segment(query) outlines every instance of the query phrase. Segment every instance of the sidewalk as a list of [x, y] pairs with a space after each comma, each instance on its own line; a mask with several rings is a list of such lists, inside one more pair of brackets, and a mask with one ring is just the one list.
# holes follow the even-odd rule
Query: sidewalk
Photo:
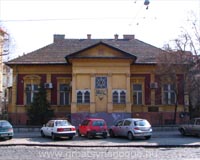
[[163, 148], [170, 147], [200, 147], [200, 141], [199, 137], [181, 136], [181, 134], [177, 131], [154, 131], [151, 139], [147, 140], [143, 138], [138, 138], [134, 139], [131, 141], [126, 138], [111, 138], [109, 137], [105, 139], [103, 138], [99, 138], [89, 139], [85, 137], [83, 137], [75, 136], [72, 140], [66, 139], [58, 139], [54, 141], [50, 138], [43, 138], [40, 136], [40, 132], [16, 132], [13, 139], [12, 140], [0, 141], [0, 145], [3, 146], [34, 146], [55, 147], [143, 147], [152, 148], [165, 147]]

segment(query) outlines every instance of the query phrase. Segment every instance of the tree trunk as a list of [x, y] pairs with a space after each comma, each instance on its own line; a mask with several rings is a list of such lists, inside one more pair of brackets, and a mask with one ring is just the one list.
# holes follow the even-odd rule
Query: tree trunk
[[176, 118], [178, 105], [177, 103], [175, 104], [174, 117], [173, 124], [176, 124]]

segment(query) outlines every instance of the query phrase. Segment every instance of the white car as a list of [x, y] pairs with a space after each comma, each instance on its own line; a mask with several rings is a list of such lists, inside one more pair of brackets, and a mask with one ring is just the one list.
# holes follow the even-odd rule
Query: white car
[[110, 138], [111, 137], [120, 136], [124, 136], [131, 140], [135, 137], [144, 137], [146, 139], [150, 139], [152, 135], [152, 128], [150, 124], [147, 120], [143, 119], [133, 118], [126, 118], [128, 119], [123, 119], [119, 121], [109, 129]]
[[67, 138], [71, 139], [75, 136], [76, 132], [76, 130], [75, 126], [72, 126], [71, 123], [66, 120], [51, 120], [43, 126], [40, 131], [41, 132], [41, 136], [43, 137], [48, 136], [52, 138], [54, 140], [58, 137], [69, 137]]

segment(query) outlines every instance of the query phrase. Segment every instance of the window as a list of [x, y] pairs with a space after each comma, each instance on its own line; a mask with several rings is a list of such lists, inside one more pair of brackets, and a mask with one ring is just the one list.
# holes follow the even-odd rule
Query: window
[[172, 104], [175, 104], [176, 100], [176, 95], [174, 90], [175, 88], [175, 86], [170, 84], [165, 84], [163, 87], [163, 95], [164, 93], [163, 100], [164, 105], [165, 104], [170, 104], [168, 105]]
[[86, 91], [84, 95], [85, 95], [85, 103], [90, 103], [90, 92], [88, 91]]
[[136, 105], [142, 105], [142, 84], [133, 84], [133, 103]]
[[60, 87], [60, 97], [59, 95], [60, 99], [60, 105], [69, 105], [70, 103], [70, 88], [68, 84], [60, 84], [59, 89]]
[[77, 90], [77, 103], [81, 104], [86, 103], [90, 103], [90, 91], [88, 90]]
[[105, 125], [104, 121], [94, 121], [92, 125], [95, 126], [104, 126]]
[[116, 104], [125, 104], [126, 102], [126, 91], [124, 90], [113, 90], [112, 97], [113, 95], [113, 103]]
[[26, 104], [29, 105], [33, 102], [34, 95], [38, 92], [39, 86], [40, 85], [32, 84], [27, 84], [26, 87]]
[[120, 99], [121, 103], [125, 104], [126, 100], [126, 92], [125, 91], [121, 91], [120, 95]]
[[66, 120], [58, 120], [60, 121], [55, 121], [55, 126], [70, 126], [71, 124]]
[[102, 88], [107, 88], [107, 77], [96, 77], [95, 83], [95, 87], [99, 89]]
[[125, 126], [130, 126], [131, 125], [131, 121], [129, 120], [125, 120], [124, 125]]
[[150, 126], [149, 122], [146, 120], [137, 120], [139, 121], [134, 121], [134, 125], [137, 126]]
[[77, 103], [82, 103], [82, 98], [83, 100], [82, 96], [82, 93], [83, 92], [79, 91], [77, 93]]
[[115, 91], [113, 93], [113, 102], [114, 104], [118, 103], [118, 93], [119, 92]]
[[123, 122], [124, 121], [118, 121], [115, 126], [122, 126]]
[[89, 120], [85, 120], [80, 124], [83, 126], [87, 126], [88, 125], [90, 121]]

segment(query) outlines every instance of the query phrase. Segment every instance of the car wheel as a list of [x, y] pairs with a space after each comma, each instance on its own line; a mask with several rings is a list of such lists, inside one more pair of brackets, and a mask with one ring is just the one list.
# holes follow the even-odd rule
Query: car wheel
[[114, 130], [109, 130], [109, 133], [110, 137], [114, 138], [115, 136], [114, 132], [112, 131]]
[[82, 136], [79, 130], [78, 131], [78, 136], [81, 137]]
[[103, 133], [103, 138], [107, 138], [107, 133], [105, 133], [104, 135]]
[[70, 135], [69, 140], [72, 140], [73, 138], [73, 136], [71, 136]]
[[184, 137], [186, 134], [184, 129], [180, 129], [180, 132]]
[[88, 132], [87, 133], [87, 138], [89, 139], [93, 138], [91, 134]]
[[133, 140], [133, 134], [130, 132], [129, 131], [127, 136], [129, 140]]
[[52, 140], [56, 140], [56, 137], [54, 133], [53, 132], [51, 136]]
[[12, 139], [14, 137], [10, 136], [9, 135], [9, 139]]
[[147, 140], [151, 138], [151, 136], [145, 136], [146, 141]]
[[42, 130], [41, 132], [41, 136], [44, 137], [46, 136], [44, 134]]

